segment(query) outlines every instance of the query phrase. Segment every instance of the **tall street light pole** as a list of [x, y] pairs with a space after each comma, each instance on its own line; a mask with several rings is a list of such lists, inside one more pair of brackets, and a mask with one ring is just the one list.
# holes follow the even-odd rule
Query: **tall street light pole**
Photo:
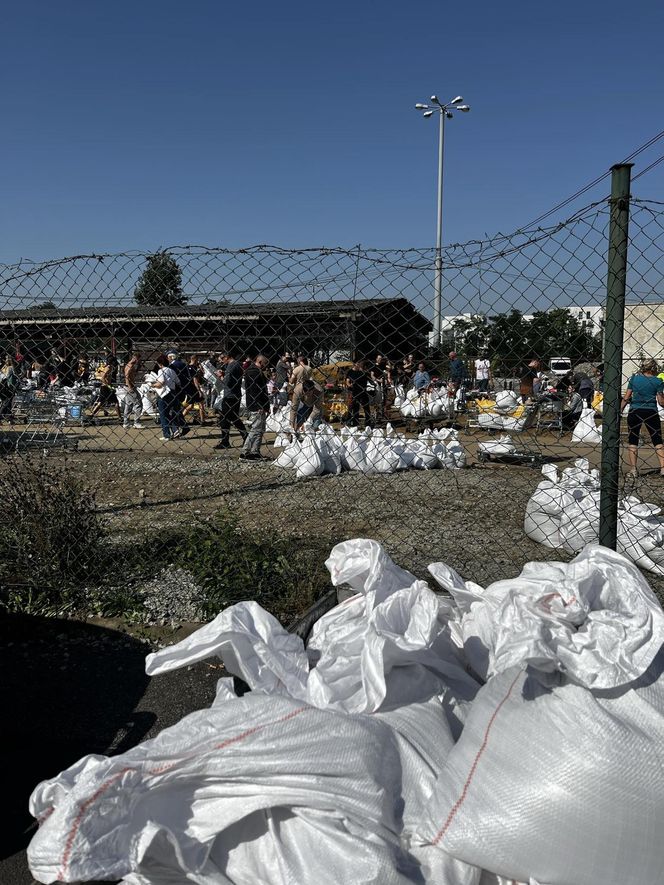
[[433, 330], [434, 334], [434, 345], [438, 347], [441, 343], [442, 333], [442, 238], [444, 141], [445, 121], [452, 118], [455, 110], [466, 113], [470, 110], [469, 106], [463, 103], [463, 96], [458, 96], [445, 104], [441, 103], [436, 95], [432, 95], [430, 101], [434, 107], [420, 103], [416, 104], [415, 108], [423, 111], [423, 117], [430, 118], [437, 112], [439, 116], [438, 186], [437, 197], [437, 229], [435, 259], [434, 302]]

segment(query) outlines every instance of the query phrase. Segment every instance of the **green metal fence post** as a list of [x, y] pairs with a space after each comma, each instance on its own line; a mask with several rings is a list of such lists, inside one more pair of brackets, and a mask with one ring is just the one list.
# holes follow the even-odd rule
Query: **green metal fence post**
[[622, 361], [627, 263], [631, 163], [613, 165], [612, 172], [606, 306], [605, 315], [603, 424], [602, 441], [599, 541], [601, 545], [616, 549], [620, 454], [620, 408], [622, 381]]

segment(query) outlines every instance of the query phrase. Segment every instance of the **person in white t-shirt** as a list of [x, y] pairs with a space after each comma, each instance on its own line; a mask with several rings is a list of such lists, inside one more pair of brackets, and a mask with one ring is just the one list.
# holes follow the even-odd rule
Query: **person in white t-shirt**
[[483, 355], [474, 361], [475, 368], [475, 374], [478, 391], [487, 392], [489, 388], [490, 372], [490, 361]]
[[176, 419], [177, 396], [176, 391], [178, 381], [175, 371], [170, 368], [167, 357], [162, 354], [157, 359], [157, 380], [151, 385], [156, 391], [158, 398], [157, 402], [162, 432], [161, 441], [168, 441], [172, 439], [177, 428]]

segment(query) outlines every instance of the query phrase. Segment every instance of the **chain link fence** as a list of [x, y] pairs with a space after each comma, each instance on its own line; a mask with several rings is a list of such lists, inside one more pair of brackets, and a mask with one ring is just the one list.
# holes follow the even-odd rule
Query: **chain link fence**
[[[531, 559], [568, 557], [599, 533], [600, 485], [605, 374], [617, 376], [632, 416], [614, 420], [613, 454], [631, 458], [611, 477], [619, 547], [656, 575], [664, 566], [664, 533], [657, 514], [662, 499], [664, 458], [658, 434], [659, 369], [664, 362], [664, 206], [649, 201], [628, 200], [629, 232], [623, 313], [610, 335], [622, 334], [607, 366], [606, 321], [610, 220], [617, 198], [588, 206], [560, 225], [445, 248], [440, 341], [434, 335], [434, 249], [282, 249], [266, 246], [232, 250], [186, 246], [145, 253], [86, 255], [40, 263], [26, 261], [0, 268], [0, 350], [4, 362], [0, 387], [0, 480], [2, 605], [11, 610], [134, 614], [154, 621], [206, 617], [238, 598], [256, 598], [286, 620], [305, 608], [325, 588], [324, 559], [331, 545], [348, 537], [369, 536], [382, 542], [396, 561], [420, 574], [424, 563], [442, 559], [480, 583], [516, 574]], [[636, 459], [635, 432], [641, 428], [643, 444]]]

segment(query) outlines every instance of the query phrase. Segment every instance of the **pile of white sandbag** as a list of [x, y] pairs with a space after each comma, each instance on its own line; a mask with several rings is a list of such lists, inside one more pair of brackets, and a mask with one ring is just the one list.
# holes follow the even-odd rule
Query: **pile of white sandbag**
[[520, 399], [514, 391], [508, 390], [496, 392], [495, 407], [490, 412], [480, 411], [477, 417], [477, 423], [480, 428], [495, 430], [501, 429], [505, 430], [520, 431], [525, 424], [527, 416], [524, 412], [519, 418], [509, 414], [517, 409], [520, 403]]
[[291, 433], [291, 440], [274, 462], [276, 467], [295, 469], [299, 478], [329, 474], [336, 475], [344, 471], [357, 471], [367, 475], [395, 473], [400, 470], [445, 468], [454, 469], [465, 467], [466, 455], [455, 430], [426, 430], [415, 439], [408, 438], [403, 434], [396, 434], [391, 425], [387, 424], [385, 430], [381, 428], [360, 430], [356, 428], [344, 428], [337, 434], [331, 426], [323, 424], [315, 431], [308, 428], [299, 437]]
[[[538, 486], [526, 505], [524, 531], [532, 539], [552, 549], [563, 549], [571, 553], [579, 552], [587, 543], [598, 542], [599, 532], [600, 483], [598, 469], [590, 470], [587, 459], [577, 459], [573, 467], [563, 469], [561, 475], [553, 464], [546, 464], [542, 469], [545, 478]], [[646, 503], [630, 495], [619, 502], [617, 544], [618, 550], [639, 566], [651, 572], [664, 575], [664, 519], [658, 506]]]
[[[429, 392], [420, 392], [413, 387], [404, 393], [398, 391], [394, 401], [394, 408], [399, 410], [403, 417], [410, 418], [423, 418], [428, 417], [439, 418], [448, 412], [450, 407], [450, 399], [447, 393], [447, 389], [434, 389]], [[456, 392], [455, 406], [462, 396], [462, 390]]]
[[251, 690], [237, 698], [230, 677], [220, 678], [212, 707], [192, 713], [154, 738], [116, 757], [88, 756], [33, 791], [29, 809], [41, 824], [27, 851], [32, 874], [41, 883], [121, 878], [124, 885], [231, 885], [374, 882], [389, 885], [501, 885], [525, 882], [553, 885], [656, 885], [664, 863], [664, 654], [664, 613], [639, 571], [621, 555], [591, 544], [570, 563], [528, 563], [519, 577], [481, 588], [441, 562], [428, 567], [446, 597], [394, 564], [377, 542], [358, 538], [335, 546], [327, 562], [333, 584], [347, 586], [356, 594], [324, 615], [315, 625], [307, 647], [254, 602], [239, 603], [178, 644], [148, 656], [146, 670], [152, 676], [216, 657]]
[[289, 444], [292, 438], [290, 419], [290, 403], [287, 407], [283, 407], [275, 414], [268, 415], [266, 419], [266, 432], [277, 434], [273, 443], [274, 448], [284, 448]]

